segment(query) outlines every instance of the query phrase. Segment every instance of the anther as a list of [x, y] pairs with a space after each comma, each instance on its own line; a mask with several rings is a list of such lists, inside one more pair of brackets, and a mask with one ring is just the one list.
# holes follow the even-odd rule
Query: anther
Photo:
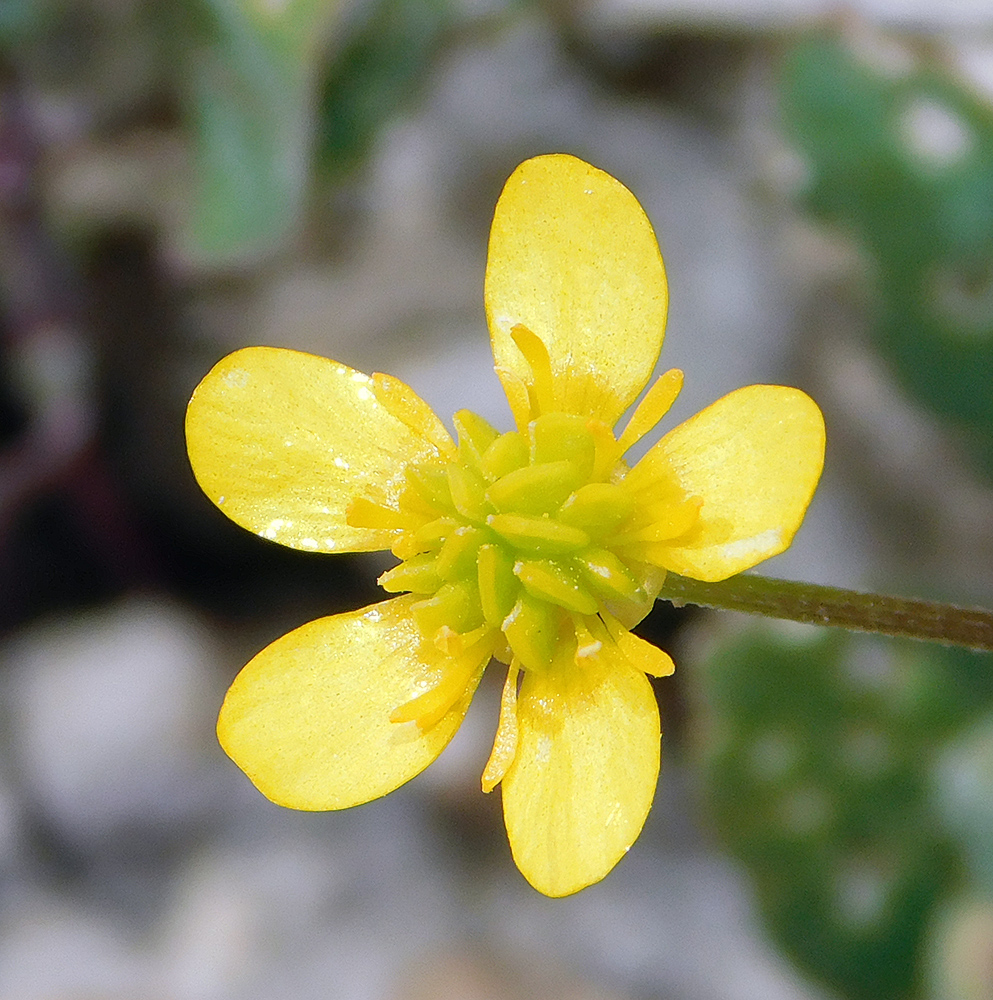
[[623, 454], [647, 433], [653, 429], [671, 407], [681, 390], [683, 382], [683, 372], [677, 368], [666, 372], [657, 379], [636, 408], [618, 441], [619, 453]]
[[523, 324], [516, 324], [511, 329], [511, 337], [523, 355], [532, 373], [532, 380], [528, 387], [531, 398], [531, 419], [543, 413], [551, 412], [556, 409], [555, 388], [549, 353], [544, 342]]

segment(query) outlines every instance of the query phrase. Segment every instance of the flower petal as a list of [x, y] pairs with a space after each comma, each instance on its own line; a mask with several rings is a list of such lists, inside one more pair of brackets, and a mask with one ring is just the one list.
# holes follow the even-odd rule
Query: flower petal
[[666, 545], [663, 565], [669, 570], [701, 581], [718, 581], [749, 568], [787, 548], [800, 525], [822, 471], [825, 442], [824, 420], [818, 406], [801, 390], [780, 386], [752, 385], [730, 393], [665, 435], [642, 459], [630, 474], [637, 483], [656, 475], [675, 479], [686, 494], [703, 498], [698, 524], [686, 535]]
[[511, 846], [517, 866], [534, 887], [549, 896], [565, 896], [602, 879], [627, 851], [641, 831], [654, 795], [660, 762], [660, 722], [655, 697], [646, 676], [632, 668], [623, 656], [604, 644], [603, 655], [585, 657], [581, 670], [573, 663], [555, 665], [550, 671], [526, 671], [518, 700], [518, 741], [516, 755], [503, 781], [503, 809]]
[[389, 715], [422, 692], [439, 677], [439, 667], [426, 664], [418, 654], [422, 638], [410, 616], [410, 594], [357, 611], [316, 620], [291, 632], [269, 645], [244, 667], [228, 690], [216, 727], [222, 747], [266, 797], [280, 805], [307, 810], [341, 809], [387, 794], [419, 773], [439, 755], [460, 725], [483, 668], [478, 669], [463, 695], [439, 722], [423, 731], [414, 723], [392, 723]]
[[662, 259], [652, 227], [634, 196], [614, 178], [574, 157], [560, 154], [531, 158], [511, 175], [497, 204], [489, 242], [485, 292], [486, 307], [496, 368], [509, 393], [519, 390], [519, 380], [531, 383], [531, 372], [510, 332], [519, 323], [537, 335], [548, 349], [560, 408], [567, 412], [595, 417], [612, 426], [648, 381], [662, 346], [668, 298]]
[[[236, 523], [267, 538], [298, 549], [324, 551], [364, 551], [388, 548], [394, 535], [386, 529], [353, 527], [346, 523], [346, 509], [353, 499], [368, 492], [391, 504], [404, 484], [403, 467], [436, 456], [437, 427], [425, 417], [417, 427], [417, 407], [407, 405], [408, 420], [395, 417], [392, 396], [381, 404], [374, 379], [334, 361], [296, 351], [261, 347], [239, 350], [220, 361], [199, 384], [189, 404], [186, 421], [187, 446], [194, 473], [205, 493]], [[432, 416], [427, 405], [409, 393]]]

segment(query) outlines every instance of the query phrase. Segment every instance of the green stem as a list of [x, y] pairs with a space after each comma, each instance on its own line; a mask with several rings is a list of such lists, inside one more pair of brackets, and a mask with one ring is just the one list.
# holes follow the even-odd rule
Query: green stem
[[906, 637], [993, 652], [993, 612], [937, 602], [880, 595], [751, 575], [739, 575], [717, 583], [706, 583], [669, 573], [660, 596], [678, 606], [689, 604], [751, 613], [777, 618], [899, 637]]

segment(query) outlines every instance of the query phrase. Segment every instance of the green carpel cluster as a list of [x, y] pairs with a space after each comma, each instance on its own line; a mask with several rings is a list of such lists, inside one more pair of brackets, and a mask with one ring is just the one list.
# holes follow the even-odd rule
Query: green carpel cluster
[[562, 630], [571, 616], [590, 616], [617, 605], [651, 602], [661, 582], [660, 575], [611, 550], [611, 541], [636, 519], [637, 499], [622, 482], [626, 470], [611, 431], [593, 421], [566, 413], [545, 413], [531, 422], [526, 436], [517, 431], [500, 434], [476, 414], [463, 409], [453, 418], [459, 435], [457, 459], [408, 467], [396, 519], [397, 539], [392, 551], [403, 560], [378, 581], [387, 592], [425, 595], [411, 608], [420, 632], [429, 639], [445, 627], [461, 634], [482, 628], [500, 631], [524, 668], [539, 669], [550, 663]]

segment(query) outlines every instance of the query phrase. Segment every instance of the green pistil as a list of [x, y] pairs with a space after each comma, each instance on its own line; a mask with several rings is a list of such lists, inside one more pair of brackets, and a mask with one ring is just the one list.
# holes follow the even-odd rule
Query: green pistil
[[517, 597], [519, 585], [513, 570], [515, 559], [508, 547], [498, 544], [483, 544], [477, 553], [477, 580], [483, 614], [487, 622], [494, 628], [501, 628], [506, 617], [510, 614]]
[[589, 544], [589, 536], [581, 530], [561, 523], [548, 516], [532, 517], [509, 513], [489, 515], [486, 520], [487, 525], [515, 549], [525, 552], [553, 556], [576, 552]]
[[531, 596], [557, 605], [569, 611], [587, 615], [595, 614], [598, 609], [598, 603], [580, 583], [579, 576], [565, 561], [543, 560], [522, 560], [515, 563], [514, 573]]
[[541, 515], [557, 509], [583, 482], [575, 465], [567, 460], [558, 461], [516, 468], [501, 477], [486, 490], [485, 497], [497, 510], [524, 514]]
[[[531, 423], [526, 436], [516, 431], [499, 434], [482, 418], [464, 409], [454, 416], [459, 439], [457, 460], [408, 468], [399, 510], [420, 527], [400, 532], [394, 551], [406, 558], [379, 579], [389, 593], [410, 592], [423, 597], [413, 605], [413, 615], [426, 640], [436, 640], [446, 627], [460, 634], [482, 627], [503, 632], [511, 649], [526, 669], [547, 667], [563, 635], [572, 636], [581, 617], [595, 615], [615, 603], [651, 600], [643, 570], [611, 551], [611, 538], [638, 521], [636, 500], [623, 484], [624, 466], [615, 464], [613, 437], [594, 434], [585, 418], [563, 413], [544, 414]], [[591, 482], [595, 470], [601, 470], [600, 479]]]

